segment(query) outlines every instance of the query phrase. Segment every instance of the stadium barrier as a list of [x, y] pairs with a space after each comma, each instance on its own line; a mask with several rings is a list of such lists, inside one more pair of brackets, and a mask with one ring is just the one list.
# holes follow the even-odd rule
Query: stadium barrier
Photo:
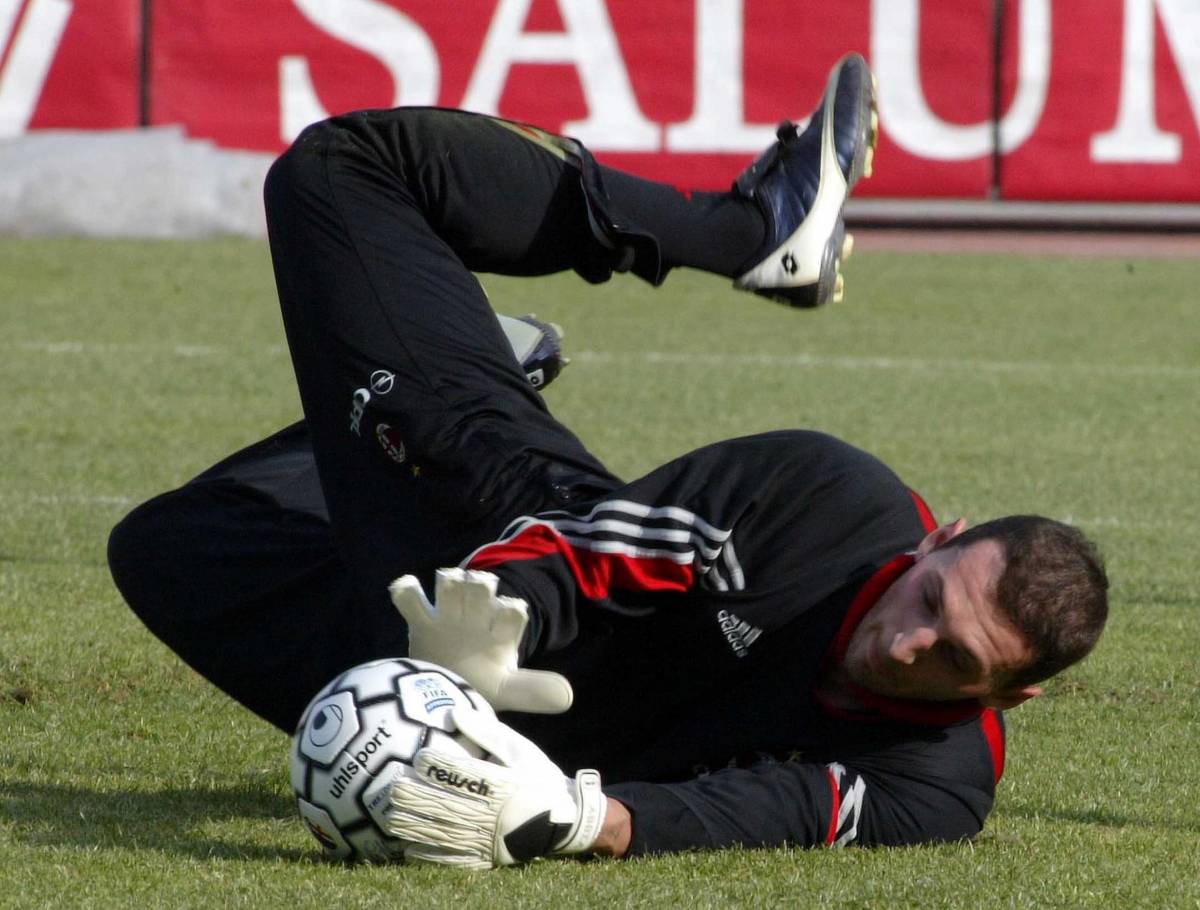
[[919, 198], [972, 200], [981, 214], [992, 201], [1181, 203], [1185, 223], [1200, 201], [1200, 21], [1194, 0], [857, 0], [813, 4], [784, 0], [661, 0], [640, 4], [583, 0], [99, 0], [0, 0], [0, 140], [51, 130], [106, 130], [172, 126], [224, 149], [276, 154], [310, 121], [354, 108], [414, 104], [457, 106], [529, 121], [581, 138], [606, 162], [679, 185], [722, 187], [770, 140], [778, 118], [806, 118], [832, 63], [847, 49], [863, 49], [879, 76], [882, 131], [878, 175], [860, 188], [865, 211], [888, 212], [888, 200]]

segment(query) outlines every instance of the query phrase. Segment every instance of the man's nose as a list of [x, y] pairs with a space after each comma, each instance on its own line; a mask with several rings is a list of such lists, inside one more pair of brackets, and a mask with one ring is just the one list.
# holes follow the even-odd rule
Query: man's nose
[[912, 665], [922, 653], [931, 649], [936, 644], [938, 637], [936, 629], [929, 626], [919, 626], [897, 633], [893, 638], [889, 652], [892, 659], [900, 663], [908, 665]]

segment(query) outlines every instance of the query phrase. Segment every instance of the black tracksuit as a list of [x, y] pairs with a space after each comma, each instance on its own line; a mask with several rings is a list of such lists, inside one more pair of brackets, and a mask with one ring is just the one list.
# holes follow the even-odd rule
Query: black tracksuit
[[532, 609], [522, 662], [565, 673], [577, 701], [566, 715], [506, 715], [568, 770], [595, 766], [634, 817], [633, 853], [743, 844], [909, 843], [974, 836], [987, 816], [1004, 755], [1000, 715], [967, 706], [879, 702], [869, 715], [846, 716], [821, 701], [818, 683], [856, 622], [892, 580], [933, 521], [921, 502], [879, 460], [821, 433], [780, 432], [724, 442], [688, 454], [628, 485], [612, 475], [549, 412], [516, 363], [471, 270], [533, 275], [572, 268], [594, 282], [621, 268], [658, 282], [676, 264], [734, 275], [762, 241], [762, 223], [752, 205], [732, 194], [682, 194], [598, 166], [577, 143], [478, 115], [421, 109], [365, 112], [311, 126], [271, 170], [265, 193], [278, 291], [306, 420], [232, 456], [187, 484], [136, 509], [112, 533], [109, 562], [120, 590], [145, 623], [199, 672], [266, 719], [289, 732], [312, 694], [340, 671], [369, 659], [405, 653], [407, 629], [388, 601], [385, 585], [399, 574], [416, 573], [428, 584], [436, 568], [459, 563], [497, 573], [503, 592], [525, 597]]

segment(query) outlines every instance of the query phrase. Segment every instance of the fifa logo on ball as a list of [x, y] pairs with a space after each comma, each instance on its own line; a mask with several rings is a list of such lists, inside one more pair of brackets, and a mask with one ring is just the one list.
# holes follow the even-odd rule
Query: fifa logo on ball
[[455, 702], [440, 680], [428, 677], [415, 681], [415, 687], [424, 700], [425, 713], [430, 714], [439, 709], [452, 707]]

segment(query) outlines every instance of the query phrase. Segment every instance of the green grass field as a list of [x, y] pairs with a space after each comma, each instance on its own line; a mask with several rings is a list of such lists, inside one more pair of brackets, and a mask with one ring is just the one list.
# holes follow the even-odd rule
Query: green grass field
[[940, 519], [1035, 511], [1079, 523], [1105, 550], [1113, 584], [1110, 628], [1093, 658], [1048, 686], [1047, 696], [1009, 714], [1010, 762], [988, 827], [974, 844], [895, 850], [741, 851], [583, 864], [556, 862], [480, 875], [400, 867], [342, 867], [321, 862], [289, 799], [284, 738], [209, 688], [142, 628], [111, 586], [104, 559], [107, 530], [132, 506], [299, 416], [264, 244], [246, 241], [185, 242], [0, 241], [0, 729], [0, 907], [528, 907], [533, 906], [1200, 907], [1200, 361], [1195, 262], [859, 253], [849, 266], [848, 304], [813, 313], [794, 312], [732, 291], [725, 281], [682, 271], [657, 292], [629, 278], [592, 289], [569, 275], [536, 283], [484, 278], [497, 310], [536, 313], [564, 324], [575, 362], [547, 395], [552, 406], [616, 472], [631, 476], [693, 446], [723, 437], [785, 426], [820, 427], [879, 454], [928, 499]]

